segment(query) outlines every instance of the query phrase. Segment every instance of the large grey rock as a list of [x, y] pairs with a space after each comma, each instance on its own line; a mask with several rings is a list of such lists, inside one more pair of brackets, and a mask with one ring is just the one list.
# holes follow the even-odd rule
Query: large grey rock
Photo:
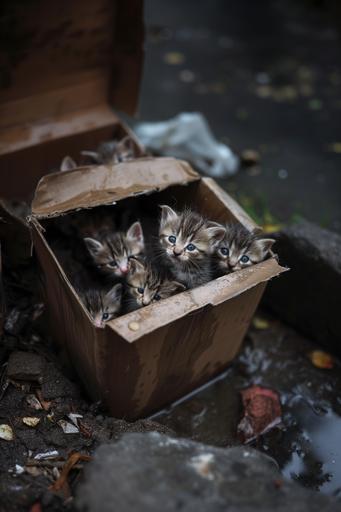
[[276, 236], [277, 240], [275, 247], [280, 257], [281, 263], [290, 267], [291, 271], [269, 283], [263, 301], [282, 319], [295, 327], [313, 340], [333, 351], [341, 355], [341, 321], [340, 317], [341, 307], [341, 236], [321, 228], [307, 221], [303, 221], [285, 229]]
[[76, 502], [77, 508], [82, 511], [95, 512], [164, 512], [176, 511], [191, 512], [253, 512], [257, 511], [268, 512], [333, 512], [337, 510], [337, 501], [326, 496], [308, 491], [290, 482], [282, 481], [275, 464], [270, 458], [252, 449], [240, 447], [226, 449], [213, 447], [186, 440], [172, 438], [156, 433], [146, 434], [125, 434], [118, 443], [102, 445], [97, 451], [94, 460], [86, 467], [85, 480], [78, 488]]

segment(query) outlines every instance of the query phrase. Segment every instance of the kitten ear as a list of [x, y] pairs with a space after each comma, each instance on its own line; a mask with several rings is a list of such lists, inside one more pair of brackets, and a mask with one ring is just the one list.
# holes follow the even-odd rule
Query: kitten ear
[[133, 258], [130, 261], [130, 265], [131, 271], [134, 275], [134, 273], [143, 272], [145, 269], [145, 267], [143, 263], [137, 259]]
[[77, 165], [75, 161], [69, 156], [65, 156], [61, 162], [60, 171], [63, 172], [69, 171], [74, 169], [77, 168]]
[[207, 232], [211, 241], [216, 242], [217, 242], [221, 241], [224, 237], [226, 233], [226, 229], [222, 226], [217, 223], [210, 222], [208, 229], [207, 227]]
[[96, 164], [100, 164], [102, 160], [101, 159], [100, 155], [98, 152], [90, 151], [81, 151], [81, 155], [89, 158]]
[[125, 151], [133, 153], [134, 146], [133, 145], [133, 141], [129, 135], [126, 136], [118, 142], [117, 146], [117, 150], [122, 152]]
[[114, 286], [106, 293], [105, 297], [105, 301], [109, 303], [113, 302], [117, 302], [121, 300], [123, 289], [123, 287], [121, 283], [119, 283]]
[[274, 239], [258, 239], [256, 242], [258, 247], [260, 248], [264, 256], [270, 251], [275, 241]]
[[103, 250], [103, 245], [98, 241], [92, 238], [88, 237], [87, 237], [83, 239], [89, 252], [92, 256], [95, 256]]
[[178, 215], [170, 206], [166, 205], [159, 205], [161, 209], [161, 219], [160, 223], [162, 227], [163, 226], [167, 223], [176, 220], [178, 217]]
[[131, 225], [127, 232], [127, 238], [132, 241], [139, 242], [137, 243], [143, 244], [144, 242], [144, 237], [142, 228], [141, 223], [137, 221]]

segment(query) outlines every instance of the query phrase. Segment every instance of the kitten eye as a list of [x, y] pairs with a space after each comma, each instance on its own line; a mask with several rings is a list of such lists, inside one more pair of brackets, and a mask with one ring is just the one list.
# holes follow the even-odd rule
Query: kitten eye
[[108, 265], [108, 266], [113, 268], [117, 267], [117, 263], [113, 260], [109, 262]]
[[170, 243], [175, 244], [176, 242], [176, 237], [173, 235], [172, 235], [168, 237], [168, 239]]
[[161, 300], [161, 296], [159, 294], [155, 294], [154, 297], [155, 300], [157, 301]]
[[107, 313], [103, 313], [102, 318], [102, 320], [107, 320], [109, 318], [109, 314]]
[[138, 293], [143, 294], [144, 292], [144, 288], [140, 287], [137, 288]]
[[196, 248], [197, 247], [193, 244], [191, 243], [187, 245], [186, 250], [191, 252], [195, 250]]
[[229, 255], [229, 249], [225, 247], [221, 247], [223, 248], [220, 248], [220, 251], [222, 255], [227, 256]]
[[243, 255], [240, 259], [240, 262], [244, 263], [248, 263], [250, 259], [247, 255]]

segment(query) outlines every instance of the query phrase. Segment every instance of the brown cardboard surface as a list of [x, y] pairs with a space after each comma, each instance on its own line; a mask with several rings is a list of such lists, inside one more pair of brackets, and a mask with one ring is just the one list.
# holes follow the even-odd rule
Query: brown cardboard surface
[[147, 193], [158, 190], [162, 190], [172, 185], [188, 183], [199, 179], [199, 175], [185, 162], [169, 158], [142, 158], [137, 160], [118, 164], [114, 166], [104, 166], [86, 167], [65, 173], [55, 173], [43, 177], [38, 184], [32, 206], [32, 215], [38, 218], [45, 218], [59, 215], [66, 212], [82, 208], [89, 208], [104, 204], [110, 204], [125, 198]]
[[199, 177], [186, 163], [169, 158], [141, 160], [109, 167], [86, 168], [63, 175], [55, 174], [43, 178], [37, 187], [31, 222], [34, 245], [46, 279], [46, 292], [55, 336], [63, 345], [92, 398], [102, 400], [114, 416], [134, 419], [151, 413], [179, 398], [222, 371], [236, 355], [268, 280], [287, 270], [279, 265], [274, 257], [257, 265], [212, 281], [200, 287], [187, 291], [115, 319], [102, 328], [96, 328], [74, 291], [56, 257], [48, 245], [40, 219], [47, 230], [50, 216], [64, 214], [75, 209], [94, 207], [99, 204], [107, 204], [136, 195], [151, 194], [146, 200], [149, 205], [156, 205], [171, 198], [181, 207], [189, 204], [211, 218], [220, 221], [237, 220], [251, 231], [259, 229], [240, 207], [212, 180]]

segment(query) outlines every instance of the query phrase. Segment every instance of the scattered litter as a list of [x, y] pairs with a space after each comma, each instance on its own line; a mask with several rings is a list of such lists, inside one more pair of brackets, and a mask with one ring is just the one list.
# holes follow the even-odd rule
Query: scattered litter
[[252, 323], [254, 327], [258, 330], [265, 330], [269, 328], [270, 326], [269, 322], [265, 319], [261, 317], [257, 316], [256, 315], [253, 319]]
[[323, 351], [319, 350], [314, 350], [308, 354], [308, 356], [313, 365], [318, 368], [323, 369], [332, 369], [334, 366], [334, 361], [333, 357], [329, 354]]
[[190, 464], [200, 476], [206, 479], [210, 480], [214, 480], [214, 475], [212, 472], [212, 464], [214, 460], [214, 455], [211, 453], [204, 453], [199, 455], [192, 458]]
[[75, 413], [72, 413], [68, 414], [68, 417], [74, 425], [78, 427], [78, 419], [84, 418], [83, 417], [83, 415]]
[[239, 436], [244, 443], [250, 442], [269, 431], [271, 429], [281, 423], [281, 407], [278, 393], [270, 389], [257, 386], [253, 386], [242, 391], [241, 392], [244, 409], [244, 415], [237, 428]]
[[40, 468], [36, 466], [27, 465], [26, 467], [25, 465], [25, 472], [34, 477], [40, 476], [43, 472], [44, 471]]
[[56, 450], [49, 450], [51, 451], [43, 452], [39, 453], [34, 456], [34, 460], [36, 460], [41, 461], [39, 460], [53, 459], [59, 456], [59, 452]]
[[151, 123], [141, 123], [136, 126], [136, 133], [138, 137], [149, 150], [157, 154], [172, 156], [192, 162], [194, 166], [202, 172], [214, 177], [226, 177], [236, 173], [239, 166], [239, 159], [226, 144], [220, 143], [215, 139], [205, 118], [201, 113], [182, 113], [167, 121]]
[[76, 452], [71, 455], [65, 464], [61, 472], [60, 477], [56, 481], [49, 489], [55, 492], [61, 490], [67, 482], [67, 478], [69, 473], [74, 466], [80, 461], [84, 461], [88, 462], [93, 458], [87, 455]]
[[241, 159], [244, 164], [249, 165], [253, 165], [259, 162], [260, 160], [260, 156], [259, 152], [253, 149], [246, 149], [242, 151], [241, 155]]
[[25, 468], [22, 466], [18, 464], [16, 464], [14, 469], [16, 474], [19, 475], [24, 473], [25, 472]]
[[9, 425], [5, 424], [0, 424], [0, 439], [2, 439], [8, 441], [12, 441], [14, 438], [14, 434], [12, 429]]
[[57, 422], [61, 427], [62, 428], [64, 433], [67, 434], [78, 434], [79, 432], [79, 428], [75, 425], [66, 421], [67, 420], [61, 420]]
[[28, 406], [36, 410], [42, 410], [43, 408], [42, 404], [40, 402], [36, 396], [32, 394], [26, 396], [26, 401]]
[[36, 417], [23, 417], [22, 421], [23, 421], [24, 424], [30, 427], [35, 427], [39, 424], [40, 420], [40, 418]]
[[175, 52], [169, 52], [164, 55], [164, 60], [167, 64], [172, 65], [177, 65], [181, 64], [185, 62], [185, 57], [182, 53], [173, 51]]

